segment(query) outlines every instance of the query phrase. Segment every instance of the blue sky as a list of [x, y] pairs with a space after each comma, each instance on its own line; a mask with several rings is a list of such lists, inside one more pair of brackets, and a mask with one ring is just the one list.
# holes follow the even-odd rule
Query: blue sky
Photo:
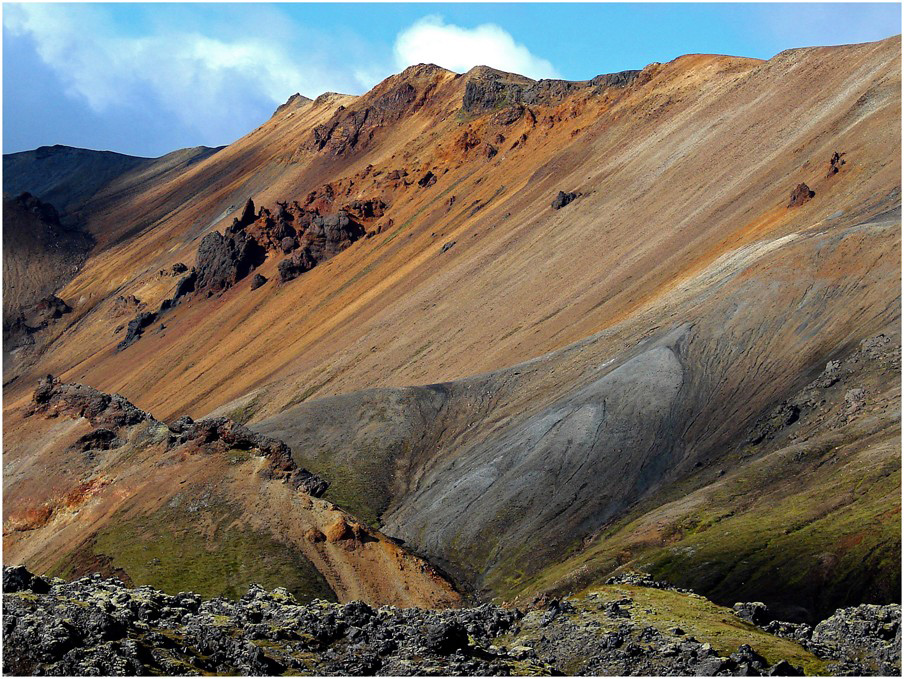
[[3, 4], [3, 149], [4, 153], [57, 143], [154, 157], [185, 146], [228, 144], [266, 120], [275, 108], [297, 90], [312, 98], [326, 90], [358, 94], [411, 63], [432, 62], [460, 72], [480, 63], [538, 78], [588, 79], [595, 75], [667, 61], [686, 53], [718, 53], [767, 58], [787, 48], [878, 40], [901, 32], [901, 7], [898, 3], [872, 4], [339, 4], [88, 4], [50, 5]]

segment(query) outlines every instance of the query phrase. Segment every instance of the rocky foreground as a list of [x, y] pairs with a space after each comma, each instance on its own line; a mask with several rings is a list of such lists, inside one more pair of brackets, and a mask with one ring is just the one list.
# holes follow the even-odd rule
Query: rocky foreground
[[754, 624], [769, 616], [762, 604], [738, 604], [734, 612], [717, 606], [695, 594], [635, 576], [622, 577], [580, 596], [541, 602], [527, 612], [493, 605], [438, 611], [389, 607], [374, 608], [359, 602], [336, 604], [318, 601], [302, 606], [284, 588], [268, 592], [255, 585], [237, 602], [219, 598], [205, 600], [193, 593], [166, 594], [149, 587], [127, 588], [121, 582], [96, 575], [71, 582], [34, 576], [23, 568], [3, 568], [3, 673], [17, 675], [196, 675], [214, 673], [249, 675], [309, 674], [324, 675], [733, 675], [737, 676], [823, 674], [900, 675], [901, 620], [900, 605], [867, 605], [841, 610], [815, 627], [770, 621], [765, 627]]

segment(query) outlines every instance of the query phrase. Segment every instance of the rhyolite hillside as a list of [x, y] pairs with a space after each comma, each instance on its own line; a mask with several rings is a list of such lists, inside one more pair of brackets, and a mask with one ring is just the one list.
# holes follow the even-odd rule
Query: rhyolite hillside
[[[788, 50], [767, 61], [701, 54], [578, 82], [532, 80], [482, 67], [459, 75], [431, 65], [412, 66], [359, 97], [332, 94], [291, 100], [260, 127], [222, 150], [187, 151], [158, 171], [127, 168], [71, 211], [97, 242], [73, 277], [52, 292], [71, 309], [32, 334], [31, 350], [7, 361], [4, 374], [4, 560], [48, 575], [114, 574], [133, 584], [237, 596], [251, 582], [288, 587], [296, 596], [444, 607], [469, 599], [525, 602], [597, 586], [618, 570], [640, 569], [729, 606], [737, 600], [765, 601], [782, 619], [813, 624], [841, 607], [900, 601], [901, 42], [895, 37], [878, 43]], [[65, 398], [46, 409], [38, 384], [49, 373], [69, 392], [93, 388], [105, 404], [120, 395], [148, 417], [116, 429]], [[275, 441], [286, 469], [303, 469], [330, 484], [319, 498], [272, 475], [259, 441]]]

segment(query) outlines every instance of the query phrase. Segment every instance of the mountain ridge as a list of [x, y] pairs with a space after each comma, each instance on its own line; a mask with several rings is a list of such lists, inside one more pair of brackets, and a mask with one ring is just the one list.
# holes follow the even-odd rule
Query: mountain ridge
[[[100, 242], [82, 270], [58, 294], [73, 307], [63, 321], [42, 330], [36, 363], [14, 367], [4, 406], [7, 445], [26, 435], [50, 442], [63, 425], [22, 417], [38, 378], [48, 372], [128, 399], [161, 418], [223, 416], [287, 443], [297, 463], [331, 482], [325, 498], [444, 569], [460, 590], [479, 598], [525, 599], [591, 585], [624, 568], [641, 566], [724, 602], [738, 590], [809, 622], [839, 606], [894, 598], [900, 575], [895, 489], [900, 489], [899, 408], [900, 286], [900, 139], [891, 123], [900, 120], [900, 37], [873, 44], [785, 51], [769, 61], [696, 54], [591, 81], [529, 80], [478, 68], [471, 78], [427, 65], [410, 67], [361, 96], [323, 95], [275, 116], [232, 145], [195, 161], [108, 187], [85, 219]], [[81, 567], [96, 557], [118, 565], [134, 559], [109, 515], [82, 539]], [[3, 535], [6, 549], [48, 567], [48, 526]], [[183, 288], [183, 277], [209, 270], [214, 259], [223, 264], [230, 285]], [[227, 471], [229, 483], [204, 476], [234, 506], [251, 496]], [[121, 345], [135, 314], [164, 309], [134, 342]], [[705, 535], [745, 566], [713, 560], [700, 537]], [[36, 479], [14, 476], [11, 498], [34, 492]], [[269, 507], [287, 522], [292, 510], [275, 499]], [[772, 507], [784, 507], [795, 524], [784, 527]], [[813, 498], [826, 491], [840, 496], [822, 507]], [[231, 241], [210, 258], [211, 241]], [[263, 248], [265, 255], [244, 258], [245, 248]], [[743, 544], [717, 535], [737, 531]], [[805, 480], [796, 488], [782, 474]]]

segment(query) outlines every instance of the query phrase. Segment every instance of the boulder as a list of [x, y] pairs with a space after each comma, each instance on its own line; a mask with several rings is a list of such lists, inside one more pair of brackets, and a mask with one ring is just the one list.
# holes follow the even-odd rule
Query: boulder
[[157, 319], [158, 313], [145, 311], [140, 313], [128, 324], [125, 337], [119, 343], [116, 348], [117, 351], [121, 351], [131, 345], [141, 337], [145, 328], [151, 325]]
[[560, 190], [550, 205], [554, 210], [558, 210], [572, 202], [577, 198], [577, 194], [572, 192], [567, 193]]
[[815, 192], [810, 189], [805, 183], [801, 183], [791, 192], [790, 200], [787, 206], [789, 208], [798, 207], [806, 203], [815, 196]]

